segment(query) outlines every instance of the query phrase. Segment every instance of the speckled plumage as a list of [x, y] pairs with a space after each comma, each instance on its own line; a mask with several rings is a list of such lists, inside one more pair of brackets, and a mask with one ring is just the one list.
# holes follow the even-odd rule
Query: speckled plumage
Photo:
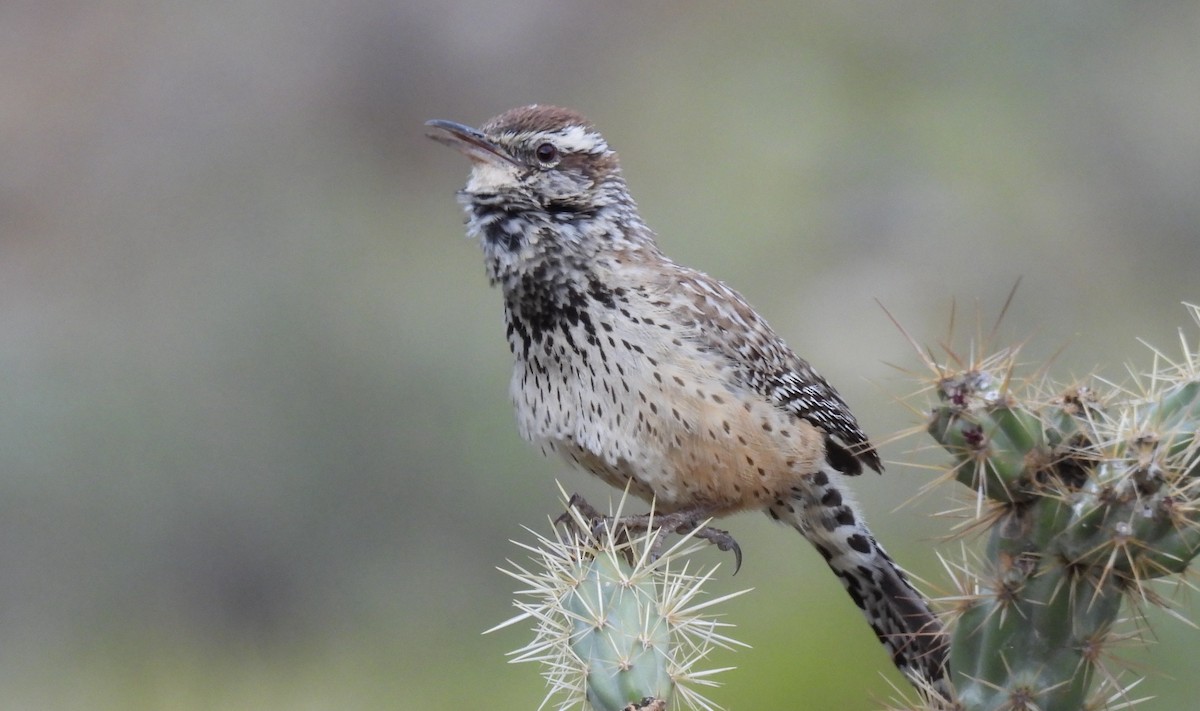
[[815, 546], [846, 588], [902, 671], [940, 685], [945, 673], [944, 638], [938, 620], [866, 528], [842, 480], [867, 468], [881, 472], [881, 460], [841, 397], [807, 362], [797, 356], [736, 291], [707, 275], [675, 263], [661, 252], [628, 193], [616, 156], [590, 122], [572, 110], [532, 105], [500, 114], [478, 130], [444, 121], [430, 122], [449, 134], [432, 136], [465, 152], [474, 167], [460, 198], [468, 214], [468, 232], [482, 242], [489, 278], [503, 292], [508, 341], [516, 360], [510, 388], [522, 437], [618, 487], [626, 487], [664, 512], [696, 511], [712, 517], [756, 508], [797, 529]]

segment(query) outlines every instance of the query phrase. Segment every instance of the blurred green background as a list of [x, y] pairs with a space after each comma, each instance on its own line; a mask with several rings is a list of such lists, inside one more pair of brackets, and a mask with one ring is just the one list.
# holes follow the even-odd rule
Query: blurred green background
[[[953, 299], [964, 323], [993, 318], [1018, 276], [1023, 282], [1001, 331], [1007, 341], [1029, 338], [1033, 363], [1066, 346], [1053, 368], [1063, 378], [1095, 369], [1121, 380], [1124, 362], [1150, 363], [1139, 336], [1175, 353], [1183, 300], [1200, 301], [1200, 3], [1172, 2], [565, 3], [548, 0], [159, 2], [18, 0], [0, 5], [0, 488], [0, 705], [3, 709], [533, 709], [542, 696], [535, 668], [506, 666], [503, 654], [528, 639], [522, 629], [479, 635], [511, 614], [511, 582], [495, 570], [558, 507], [554, 478], [602, 503], [607, 491], [523, 446], [510, 419], [499, 297], [486, 286], [478, 247], [464, 239], [454, 192], [466, 179], [466, 161], [422, 137], [429, 117], [477, 123], [506, 108], [532, 102], [568, 104], [589, 114], [621, 154], [629, 184], [668, 253], [736, 285], [840, 389], [876, 440], [912, 425], [917, 416], [894, 399], [916, 387], [887, 363], [917, 368], [917, 358], [874, 300], [879, 299], [925, 344], [942, 339]], [[753, 649], [716, 659], [740, 667], [713, 696], [731, 709], [873, 709], [899, 678], [831, 574], [799, 538], [755, 515], [728, 521], [748, 555], [737, 579], [722, 575], [712, 592], [757, 588], [725, 609]], [[915, 438], [883, 446], [890, 472], [855, 483], [876, 533], [903, 565], [944, 586], [931, 542], [952, 524], [927, 515], [949, 507], [945, 490], [895, 512], [932, 475], [900, 461], [938, 461]], [[1147, 708], [1189, 708], [1200, 689], [1193, 667], [1200, 634], [1153, 613], [1152, 648], [1118, 650], [1152, 677], [1137, 691], [1162, 697]]]

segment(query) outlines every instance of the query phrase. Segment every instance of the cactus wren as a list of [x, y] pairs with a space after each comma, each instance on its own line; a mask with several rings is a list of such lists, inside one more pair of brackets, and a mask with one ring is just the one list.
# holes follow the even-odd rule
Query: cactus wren
[[677, 264], [661, 252], [629, 193], [615, 154], [589, 121], [570, 109], [535, 105], [506, 111], [477, 129], [441, 119], [426, 124], [442, 131], [429, 137], [460, 150], [473, 163], [469, 179], [459, 196], [467, 214], [468, 233], [482, 242], [488, 277], [503, 293], [508, 342], [516, 359], [510, 390], [523, 438], [620, 488], [627, 488], [679, 522], [697, 523], [744, 510], [761, 510], [796, 529], [815, 547], [841, 581], [900, 670], [920, 686], [944, 688], [947, 643], [937, 617], [869, 531], [848, 492], [843, 477], [883, 468], [879, 457], [838, 392], [804, 360], [797, 356], [737, 292], [707, 275]]

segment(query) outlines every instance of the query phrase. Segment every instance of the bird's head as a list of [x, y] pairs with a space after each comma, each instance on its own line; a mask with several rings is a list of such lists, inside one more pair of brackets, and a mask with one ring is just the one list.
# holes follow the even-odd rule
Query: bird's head
[[432, 120], [426, 124], [441, 131], [428, 136], [463, 153], [472, 163], [471, 175], [459, 198], [468, 212], [468, 231], [482, 240], [492, 279], [502, 280], [507, 272], [565, 258], [572, 262], [587, 261], [606, 251], [652, 242], [629, 196], [616, 155], [590, 121], [574, 110], [551, 106], [532, 105], [509, 110], [487, 121], [478, 129], [446, 120]]

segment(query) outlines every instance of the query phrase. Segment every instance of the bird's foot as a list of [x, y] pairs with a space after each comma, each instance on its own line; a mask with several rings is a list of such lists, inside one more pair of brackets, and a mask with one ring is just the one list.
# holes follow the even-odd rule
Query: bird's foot
[[[594, 539], [599, 540], [609, 532], [612, 517], [603, 515], [589, 503], [579, 494], [573, 494], [567, 502], [568, 510], [559, 515], [553, 522], [555, 526], [562, 525], [572, 532], [581, 533], [585, 530]], [[582, 524], [586, 524], [586, 529]]]
[[[619, 546], [628, 542], [630, 533], [660, 529], [683, 535], [691, 534], [714, 545], [723, 552], [732, 552], [735, 557], [735, 576], [742, 565], [742, 555], [740, 546], [728, 531], [700, 524], [711, 517], [711, 510], [700, 507], [680, 510], [664, 514], [642, 514], [616, 518], [601, 514], [577, 493], [568, 500], [568, 507], [573, 508], [588, 525], [590, 535], [597, 541], [610, 534]], [[567, 510], [554, 521], [556, 525], [565, 525], [575, 530], [579, 529], [579, 519]], [[650, 554], [654, 560], [659, 556], [662, 543], [661, 538], [652, 543]]]
[[[567, 502], [568, 510], [559, 515], [553, 522], [555, 526], [563, 526], [574, 536], [588, 538], [598, 544], [607, 539], [611, 540], [614, 548], [622, 551], [629, 565], [633, 565], [633, 552], [629, 535], [632, 530], [640, 530], [635, 527], [624, 526], [624, 520], [602, 514], [579, 494], [573, 494]], [[652, 556], [657, 557], [656, 553], [652, 549]]]

